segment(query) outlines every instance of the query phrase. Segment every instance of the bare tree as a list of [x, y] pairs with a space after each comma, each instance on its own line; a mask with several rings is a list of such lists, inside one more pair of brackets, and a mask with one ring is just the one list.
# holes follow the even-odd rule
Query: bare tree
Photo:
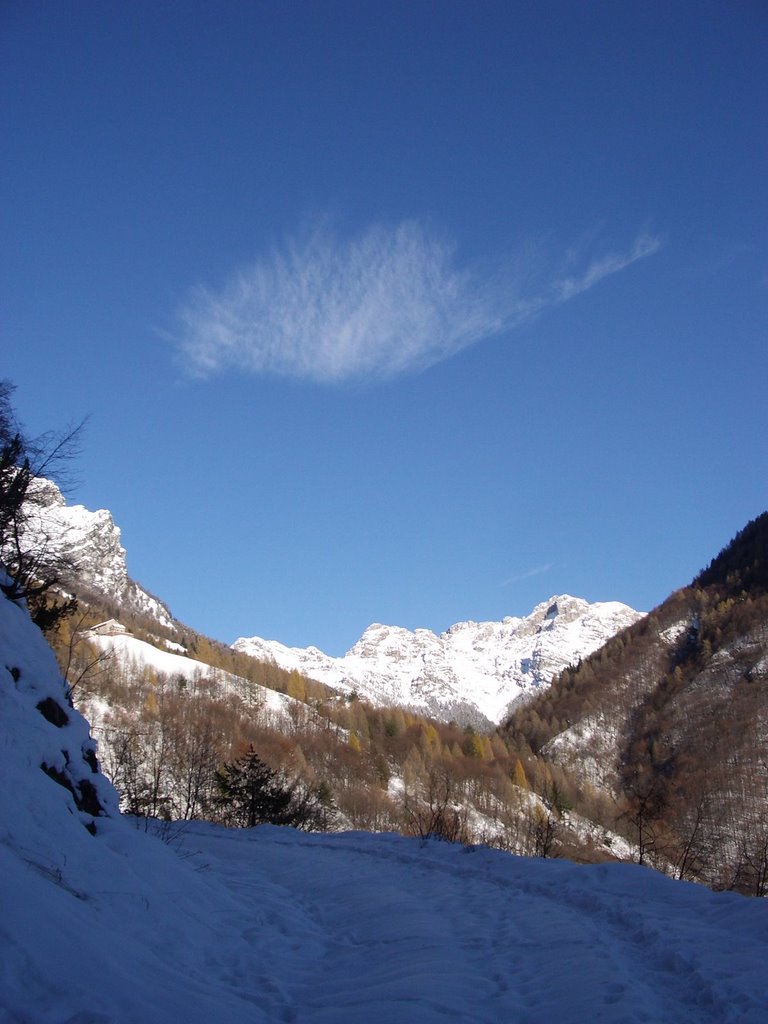
[[423, 784], [417, 787], [417, 792], [405, 792], [403, 810], [406, 834], [417, 835], [424, 839], [433, 838], [466, 844], [470, 842], [470, 832], [467, 820], [466, 807], [458, 807], [454, 802], [453, 781], [447, 772], [434, 765], [430, 765], [426, 771]]
[[89, 690], [96, 681], [112, 668], [114, 660], [114, 650], [110, 648], [99, 648], [89, 642], [88, 631], [91, 616], [86, 612], [79, 614], [76, 621], [70, 619], [51, 642], [58, 659], [62, 675], [68, 687], [68, 692], [71, 699], [76, 690]]
[[51, 589], [71, 575], [75, 567], [69, 558], [44, 539], [33, 546], [26, 545], [24, 538], [32, 517], [44, 506], [46, 500], [43, 489], [34, 486], [36, 482], [48, 478], [63, 482], [66, 468], [78, 451], [84, 422], [59, 434], [47, 433], [36, 438], [27, 438], [17, 419], [11, 401], [15, 386], [7, 380], [0, 380], [0, 559], [11, 581], [2, 584], [2, 590], [13, 600], [26, 599], [34, 618], [50, 629], [61, 617], [74, 611], [77, 602], [71, 596], [52, 604], [48, 599]]

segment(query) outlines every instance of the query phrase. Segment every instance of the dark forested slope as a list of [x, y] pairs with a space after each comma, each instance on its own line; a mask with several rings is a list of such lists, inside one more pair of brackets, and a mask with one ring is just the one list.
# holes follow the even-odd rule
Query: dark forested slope
[[637, 846], [639, 859], [715, 885], [762, 893], [768, 891], [768, 668], [768, 512], [749, 523], [690, 585], [674, 593], [647, 617], [614, 638], [603, 649], [557, 678], [548, 692], [518, 711], [504, 727], [505, 738], [519, 748], [530, 746], [585, 782], [611, 794], [619, 821]]

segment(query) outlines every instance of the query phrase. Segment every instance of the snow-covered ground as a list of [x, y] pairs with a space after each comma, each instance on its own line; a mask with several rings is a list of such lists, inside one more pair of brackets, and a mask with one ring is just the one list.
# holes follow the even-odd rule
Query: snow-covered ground
[[149, 669], [166, 679], [183, 680], [193, 683], [205, 680], [210, 683], [217, 694], [230, 697], [235, 696], [252, 702], [256, 701], [277, 718], [282, 717], [288, 722], [288, 708], [298, 702], [291, 697], [189, 657], [159, 648], [134, 636], [126, 631], [103, 635], [93, 630], [84, 634], [93, 646], [125, 668], [135, 667], [139, 671]]
[[[675, 882], [642, 867], [615, 864], [585, 867], [397, 836], [354, 833], [309, 835], [272, 827], [236, 831], [196, 822], [166, 833], [167, 844], [116, 815], [114, 794], [102, 776], [93, 773], [86, 723], [66, 702], [53, 656], [23, 610], [0, 596], [0, 1018], [2, 1024], [220, 1024], [397, 1024], [539, 1022], [566, 1024], [763, 1024], [768, 1004], [768, 903]], [[107, 814], [87, 814], [75, 807], [74, 789], [91, 777]], [[43, 761], [71, 780], [72, 791], [39, 769]], [[52, 712], [48, 699], [64, 710], [66, 721]]]
[[121, 1024], [125, 1022], [314, 1022], [326, 1024], [534, 1021], [696, 1024], [764, 1021], [768, 997], [768, 908], [764, 903], [671, 881], [644, 868], [622, 865], [579, 868], [564, 862], [526, 860], [499, 853], [387, 835], [307, 835], [267, 826], [241, 831], [191, 823], [170, 849], [116, 821], [102, 835], [100, 857], [93, 849], [42, 867], [4, 847], [3, 883], [1, 1020], [39, 1024]]

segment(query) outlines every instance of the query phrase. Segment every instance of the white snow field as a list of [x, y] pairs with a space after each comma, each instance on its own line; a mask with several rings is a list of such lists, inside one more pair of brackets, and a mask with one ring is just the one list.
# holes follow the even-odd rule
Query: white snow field
[[[768, 1005], [768, 902], [709, 891], [632, 865], [577, 866], [564, 862], [521, 859], [502, 853], [395, 836], [356, 833], [308, 835], [270, 826], [238, 831], [196, 822], [169, 831], [166, 844], [116, 814], [116, 796], [102, 776], [92, 773], [86, 722], [66, 703], [53, 656], [24, 611], [0, 595], [0, 1023], [5, 1024], [321, 1024], [600, 1024], [731, 1024], [765, 1024]], [[108, 813], [94, 817], [76, 806], [73, 792], [89, 776]], [[57, 724], [38, 709], [49, 698], [66, 709], [66, 721]], [[39, 768], [43, 762], [71, 781], [72, 792]]]

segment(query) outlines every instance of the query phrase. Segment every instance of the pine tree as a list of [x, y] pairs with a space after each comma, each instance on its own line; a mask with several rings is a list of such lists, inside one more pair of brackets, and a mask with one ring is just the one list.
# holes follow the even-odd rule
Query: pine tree
[[219, 803], [227, 809], [235, 824], [248, 828], [264, 823], [281, 824], [291, 824], [292, 789], [283, 784], [278, 773], [269, 767], [256, 753], [251, 744], [248, 751], [240, 758], [223, 766], [217, 774], [217, 784], [220, 794]]

